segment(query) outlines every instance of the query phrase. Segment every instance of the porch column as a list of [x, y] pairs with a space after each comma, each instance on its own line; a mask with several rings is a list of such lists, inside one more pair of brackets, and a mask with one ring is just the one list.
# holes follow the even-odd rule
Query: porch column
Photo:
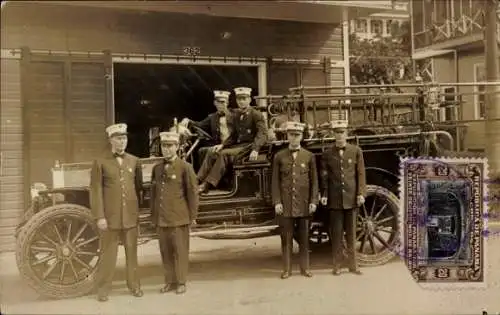
[[[489, 166], [489, 179], [498, 182], [500, 179], [500, 96], [500, 86], [486, 86], [486, 120], [485, 124], [486, 144], [486, 150]], [[485, 2], [486, 20], [485, 43], [485, 55], [486, 77], [488, 82], [496, 82], [500, 81], [498, 54], [497, 29], [497, 0], [489, 0]], [[498, 199], [493, 199], [492, 196], [500, 197], [500, 183], [493, 183], [489, 185], [489, 190], [490, 210], [492, 212], [500, 213], [500, 205]]]

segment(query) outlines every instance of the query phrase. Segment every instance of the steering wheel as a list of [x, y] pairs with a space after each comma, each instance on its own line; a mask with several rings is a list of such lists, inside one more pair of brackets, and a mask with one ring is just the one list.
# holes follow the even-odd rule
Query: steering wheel
[[196, 132], [199, 138], [206, 140], [213, 140], [213, 137], [201, 128], [199, 127], [194, 124], [190, 124], [190, 128], [191, 126]]

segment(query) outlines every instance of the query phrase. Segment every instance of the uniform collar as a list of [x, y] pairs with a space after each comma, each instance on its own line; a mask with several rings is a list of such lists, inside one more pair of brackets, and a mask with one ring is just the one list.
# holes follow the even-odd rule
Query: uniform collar
[[167, 164], [172, 164], [176, 161], [177, 157], [178, 156], [174, 156], [172, 159], [168, 160], [165, 158], [164, 159], [164, 163]]
[[240, 108], [240, 114], [243, 115], [244, 115], [250, 112], [251, 108], [249, 105], [246, 109], [242, 110]]
[[110, 152], [111, 156], [115, 158], [117, 157], [124, 158], [126, 154], [126, 152], [124, 151], [120, 153], [119, 153], [115, 151], [111, 150]]
[[220, 112], [218, 111], [215, 113], [217, 117], [223, 117], [228, 115], [228, 112], [226, 111]]
[[292, 152], [298, 152], [301, 148], [301, 146], [295, 147], [297, 148], [293, 148], [290, 146], [287, 148], [291, 151], [290, 152], [294, 153]]

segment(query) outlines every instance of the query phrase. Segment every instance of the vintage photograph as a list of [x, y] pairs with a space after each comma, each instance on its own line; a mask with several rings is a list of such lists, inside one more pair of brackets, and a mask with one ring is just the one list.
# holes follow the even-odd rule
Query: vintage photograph
[[0, 314], [298, 314], [500, 314], [500, 19], [500, 4], [497, 0], [183, 1], [14, 1], [1, 2], [0, 185]]

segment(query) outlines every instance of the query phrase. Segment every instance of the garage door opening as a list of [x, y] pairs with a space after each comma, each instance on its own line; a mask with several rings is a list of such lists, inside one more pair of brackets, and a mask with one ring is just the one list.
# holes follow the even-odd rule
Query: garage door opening
[[[146, 157], [150, 156], [149, 144], [150, 130], [157, 127], [159, 131], [165, 131], [173, 125], [174, 118], [180, 120], [185, 117], [198, 121], [202, 119], [215, 110], [213, 103], [213, 90], [226, 90], [230, 91], [239, 86], [245, 86], [253, 88], [253, 96], [258, 94], [258, 66], [240, 66], [156, 64], [114, 63], [114, 92], [115, 122], [124, 122], [128, 124], [129, 142], [127, 151], [139, 157]], [[236, 103], [233, 93], [229, 101], [229, 108], [236, 108]]]

